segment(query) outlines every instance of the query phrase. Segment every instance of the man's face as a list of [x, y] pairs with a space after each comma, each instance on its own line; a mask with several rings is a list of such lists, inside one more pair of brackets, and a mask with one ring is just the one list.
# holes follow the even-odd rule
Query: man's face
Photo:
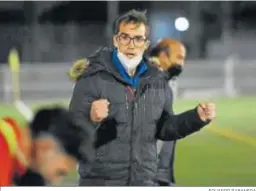
[[38, 172], [49, 182], [53, 184], [58, 184], [62, 181], [64, 177], [75, 169], [77, 163], [76, 159], [72, 157], [62, 150], [59, 145], [56, 141], [47, 139], [49, 140], [40, 140], [41, 142], [45, 141], [45, 143], [37, 144], [36, 148], [37, 152], [36, 157], [36, 161], [35, 161], [37, 168]]
[[171, 44], [169, 48], [169, 54], [168, 54], [165, 52], [161, 52], [159, 56], [160, 66], [161, 69], [166, 71], [167, 70], [171, 68], [176, 65], [176, 66], [179, 65], [182, 67], [183, 67], [185, 58], [186, 56], [186, 51], [185, 47], [181, 44]]
[[181, 44], [174, 44], [171, 48], [169, 55], [170, 55], [170, 65], [175, 64], [181, 65], [183, 68], [185, 57], [186, 59], [186, 51], [185, 47]]
[[114, 46], [122, 53], [128, 57], [130, 59], [131, 59], [139, 55], [142, 55], [148, 47], [149, 46], [149, 42], [146, 37], [147, 28], [144, 24], [130, 23], [120, 23], [119, 33], [113, 37]]

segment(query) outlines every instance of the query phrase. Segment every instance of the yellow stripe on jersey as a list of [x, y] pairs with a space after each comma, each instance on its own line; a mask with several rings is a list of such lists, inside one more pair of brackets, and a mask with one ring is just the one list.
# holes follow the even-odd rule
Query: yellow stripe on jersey
[[9, 149], [10, 153], [14, 156], [16, 155], [17, 145], [17, 138], [15, 132], [12, 127], [12, 126], [8, 124], [8, 123], [3, 120], [0, 120], [0, 132], [4, 137], [7, 142]]

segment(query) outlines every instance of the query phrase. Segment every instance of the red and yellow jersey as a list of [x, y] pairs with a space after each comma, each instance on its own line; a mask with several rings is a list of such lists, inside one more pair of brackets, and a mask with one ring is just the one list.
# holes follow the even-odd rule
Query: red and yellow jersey
[[22, 152], [24, 145], [22, 142], [22, 134], [20, 129], [16, 122], [11, 118], [4, 118], [0, 120], [0, 173], [0, 186], [8, 186], [12, 185], [14, 176], [16, 175], [21, 176], [25, 173], [26, 169], [26, 161], [24, 155]]

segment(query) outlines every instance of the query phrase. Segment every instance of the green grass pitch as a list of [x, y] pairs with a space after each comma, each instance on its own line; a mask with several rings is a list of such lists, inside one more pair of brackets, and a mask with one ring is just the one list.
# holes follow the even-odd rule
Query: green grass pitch
[[[213, 100], [217, 105], [217, 118], [212, 125], [197, 133], [179, 141], [178, 144], [175, 160], [175, 170], [177, 185], [180, 186], [256, 186], [256, 102], [256, 98], [250, 97], [244, 97], [246, 98], [222, 99]], [[26, 122], [21, 115], [11, 106], [3, 104], [0, 107], [0, 116], [10, 115], [16, 117], [23, 126]], [[177, 101], [174, 105], [175, 112], [178, 113], [195, 106], [199, 102], [193, 101]], [[77, 184], [77, 177], [75, 172], [73, 175], [68, 178], [71, 185]]]

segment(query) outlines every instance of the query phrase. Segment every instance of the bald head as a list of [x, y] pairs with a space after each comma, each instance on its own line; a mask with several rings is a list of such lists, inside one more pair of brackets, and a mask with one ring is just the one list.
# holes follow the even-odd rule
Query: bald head
[[182, 71], [184, 65], [184, 61], [186, 57], [186, 50], [184, 44], [179, 41], [175, 39], [160, 39], [155, 47], [153, 47], [150, 53], [150, 57], [152, 57], [158, 60], [157, 64], [160, 69], [164, 71], [168, 71], [169, 73], [170, 78], [172, 78], [179, 75]]

